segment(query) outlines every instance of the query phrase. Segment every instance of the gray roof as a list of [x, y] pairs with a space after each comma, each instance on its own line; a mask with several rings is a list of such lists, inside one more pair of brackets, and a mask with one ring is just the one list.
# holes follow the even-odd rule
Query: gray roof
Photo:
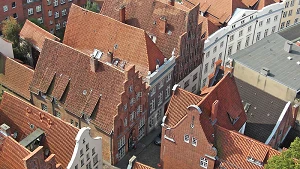
[[286, 102], [275, 97], [239, 79], [235, 78], [235, 80], [244, 107], [248, 102], [249, 106], [248, 111], [245, 110], [247, 117], [247, 121], [245, 130], [244, 134], [247, 136], [260, 141], [264, 143], [267, 140], [276, 124], [286, 104]]
[[285, 39], [295, 42], [298, 40], [300, 40], [300, 23], [298, 23], [298, 24], [287, 28], [282, 30], [283, 31], [278, 32], [278, 34], [285, 38]]
[[[294, 90], [300, 89], [300, 66], [296, 62], [300, 61], [300, 48], [294, 44], [292, 45], [292, 49], [290, 53], [284, 51], [284, 46], [287, 40], [278, 34], [277, 33], [269, 36], [257, 42], [251, 46], [232, 55], [231, 58], [235, 60], [235, 62], [239, 63], [256, 71], [260, 72], [261, 68], [264, 67], [269, 68], [270, 72], [269, 78], [271, 78], [288, 87]], [[287, 59], [288, 56], [290, 56], [294, 59], [291, 60]]]

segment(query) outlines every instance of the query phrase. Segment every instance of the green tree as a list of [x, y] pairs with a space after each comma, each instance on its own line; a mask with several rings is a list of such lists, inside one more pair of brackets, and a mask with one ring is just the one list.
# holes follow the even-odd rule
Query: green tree
[[92, 2], [89, 0], [88, 0], [85, 6], [85, 9], [98, 13], [99, 12], [98, 9], [98, 4], [96, 2]]
[[14, 57], [18, 59], [24, 61], [22, 62], [27, 63], [27, 60], [26, 55], [27, 55], [29, 51], [29, 47], [27, 43], [25, 42], [20, 42], [19, 34], [21, 30], [21, 26], [20, 25], [14, 18], [10, 17], [7, 20], [3, 21], [3, 26], [2, 30], [4, 38], [12, 42], [13, 43], [12, 45], [13, 47]]
[[61, 29], [55, 31], [55, 37], [56, 35], [59, 39], [60, 38], [61, 41], [63, 41], [65, 30], [65, 28], [61, 28]]
[[12, 42], [13, 43], [13, 47], [16, 47], [19, 43], [20, 39], [19, 41], [19, 34], [21, 30], [21, 27], [19, 23], [18, 25], [18, 23], [13, 17], [9, 17], [8, 19], [3, 21], [3, 26], [2, 30], [4, 38]]
[[288, 149], [284, 151], [279, 155], [278, 156], [274, 156], [268, 160], [267, 165], [264, 167], [267, 169], [300, 169], [300, 160], [299, 162], [300, 156], [300, 140], [298, 136], [291, 144], [289, 149]]
[[29, 18], [28, 20], [35, 24], [43, 29], [47, 31], [45, 25], [40, 23], [40, 21], [38, 19], [34, 18]]

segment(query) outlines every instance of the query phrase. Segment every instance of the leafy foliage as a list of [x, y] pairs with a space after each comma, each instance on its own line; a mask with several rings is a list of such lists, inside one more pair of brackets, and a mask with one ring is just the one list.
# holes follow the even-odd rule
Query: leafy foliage
[[46, 28], [44, 24], [41, 24], [39, 20], [35, 18], [29, 18], [28, 20], [40, 27], [45, 30], [46, 30]]
[[99, 12], [98, 9], [98, 4], [96, 2], [92, 2], [89, 0], [88, 0], [85, 6], [85, 9], [98, 13]]
[[290, 148], [285, 151], [283, 151], [280, 155], [272, 157], [273, 158], [269, 159], [267, 165], [264, 167], [267, 169], [300, 169], [300, 160], [299, 162], [300, 156], [300, 140], [298, 136], [292, 143], [291, 142]]
[[15, 58], [16, 58], [24, 62], [25, 63], [27, 63], [27, 60], [26, 55], [27, 55], [29, 51], [29, 47], [27, 43], [25, 42], [20, 42], [19, 34], [21, 30], [21, 26], [20, 25], [14, 18], [10, 17], [7, 20], [3, 21], [3, 26], [2, 30], [4, 38], [12, 42], [13, 50]]

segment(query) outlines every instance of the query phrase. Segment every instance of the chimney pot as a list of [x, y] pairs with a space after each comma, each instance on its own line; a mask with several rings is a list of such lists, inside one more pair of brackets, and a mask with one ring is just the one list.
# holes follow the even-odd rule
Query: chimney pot
[[286, 41], [284, 46], [284, 50], [289, 53], [290, 53], [292, 48], [293, 42], [289, 41]]
[[174, 0], [168, 0], [168, 4], [172, 6], [174, 6], [175, 2]]
[[125, 23], [125, 9], [126, 9], [124, 5], [123, 5], [119, 8], [120, 18], [120, 22]]
[[166, 31], [167, 21], [165, 16], [162, 16], [159, 20], [159, 28], [160, 32], [165, 33]]
[[215, 100], [212, 105], [211, 116], [211, 121], [214, 122], [215, 122], [216, 118], [217, 120], [217, 115], [219, 104], [219, 100]]
[[92, 72], [96, 72], [96, 71], [98, 67], [98, 60], [94, 58], [94, 57], [93, 55], [90, 59], [90, 68]]

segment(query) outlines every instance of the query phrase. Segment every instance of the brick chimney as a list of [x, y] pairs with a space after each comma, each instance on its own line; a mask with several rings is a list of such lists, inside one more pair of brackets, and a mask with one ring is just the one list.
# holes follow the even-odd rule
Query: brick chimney
[[214, 122], [217, 120], [217, 114], [219, 105], [219, 101], [217, 100], [215, 100], [212, 105], [211, 116], [211, 121]]
[[113, 59], [113, 53], [109, 51], [107, 54], [107, 62], [112, 63]]
[[175, 2], [175, 0], [167, 0], [169, 5], [174, 6]]
[[10, 128], [7, 124], [3, 123], [0, 127], [0, 132], [6, 136], [10, 136], [11, 134], [11, 129]]
[[165, 33], [166, 32], [167, 20], [165, 16], [162, 16], [159, 20], [159, 31], [163, 33]]
[[122, 5], [119, 9], [120, 18], [120, 22], [125, 23], [125, 9], [126, 9], [124, 5]]
[[98, 68], [98, 64], [99, 64], [97, 59], [94, 58], [94, 56], [91, 56], [90, 61], [90, 68], [92, 72], [96, 72], [97, 68]]

